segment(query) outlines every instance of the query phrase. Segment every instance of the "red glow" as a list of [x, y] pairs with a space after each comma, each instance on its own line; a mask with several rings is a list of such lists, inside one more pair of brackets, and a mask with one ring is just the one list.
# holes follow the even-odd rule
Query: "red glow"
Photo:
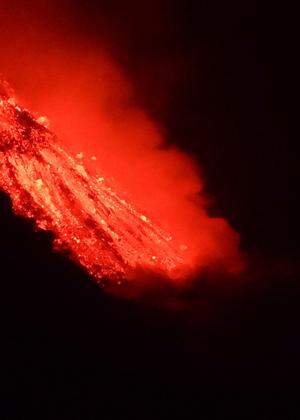
[[[74, 257], [94, 275], [126, 276], [138, 265], [155, 269], [172, 278], [182, 279], [203, 268], [210, 267], [236, 272], [241, 266], [238, 245], [239, 237], [224, 219], [210, 217], [207, 212], [202, 177], [194, 161], [174, 147], [165, 148], [165, 140], [160, 129], [136, 103], [136, 96], [126, 76], [103, 49], [80, 38], [67, 27], [58, 28], [44, 17], [52, 14], [51, 5], [32, 1], [33, 8], [21, 13], [14, 13], [11, 28], [0, 42], [6, 52], [0, 60], [3, 71], [17, 89], [23, 107], [37, 110], [51, 120], [51, 131], [46, 130], [31, 114], [31, 122], [35, 127], [29, 149], [20, 154], [20, 148], [29, 143], [19, 134], [25, 127], [16, 122], [17, 107], [3, 98], [0, 136], [6, 129], [10, 130], [15, 146], [4, 149], [1, 154], [1, 186], [12, 196], [15, 209], [27, 216], [34, 216], [39, 226], [53, 230], [60, 244], [71, 250]], [[104, 231], [102, 220], [113, 229], [107, 233], [114, 246], [105, 239], [97, 240], [96, 230]], [[82, 212], [93, 219], [94, 226], [74, 228], [78, 223], [82, 223]], [[14, 177], [18, 176], [17, 185], [11, 186], [11, 173], [4, 172], [8, 164], [13, 166]], [[97, 241], [85, 253], [89, 235]], [[112, 231], [121, 238], [121, 242], [114, 242]], [[71, 205], [67, 191], [71, 191], [75, 205]], [[96, 172], [99, 178], [105, 178], [105, 184], [96, 180]], [[105, 213], [113, 205], [113, 215]], [[62, 215], [63, 221], [56, 216], [56, 211]], [[91, 205], [97, 211], [91, 216]], [[57, 133], [60, 143], [54, 137], [53, 132]], [[43, 192], [48, 187], [49, 197]], [[7, 144], [6, 137], [0, 143]], [[46, 12], [38, 7], [46, 7]], [[126, 205], [119, 200], [126, 200]]]
[[[99, 279], [105, 276], [111, 279], [116, 278], [130, 277], [135, 270], [141, 268], [153, 270], [174, 279], [181, 278], [191, 271], [194, 256], [189, 244], [179, 242], [180, 232], [176, 237], [164, 231], [147, 216], [139, 212], [112, 188], [103, 173], [95, 171], [84, 164], [84, 154], [79, 152], [74, 158], [62, 146], [51, 131], [45, 125], [48, 120], [44, 117], [35, 119], [33, 115], [15, 103], [15, 99], [2, 92], [0, 96], [0, 161], [1, 165], [0, 186], [11, 195], [15, 211], [24, 216], [34, 218], [39, 228], [53, 231], [56, 238], [56, 245], [60, 248], [67, 248], [73, 257], [85, 267], [91, 275]], [[203, 234], [201, 243], [203, 252], [202, 257], [209, 253], [211, 244]], [[91, 162], [96, 162], [96, 156], [90, 156]], [[172, 226], [177, 216], [170, 218]], [[158, 208], [165, 204], [160, 202]], [[155, 213], [152, 206], [151, 211]]]
[[131, 272], [138, 267], [148, 267], [156, 271], [160, 271], [172, 277], [180, 268], [183, 263], [182, 255], [170, 236], [153, 223], [144, 215], [138, 212], [112, 189], [101, 174], [93, 174], [86, 169], [81, 161], [82, 155], [78, 154], [76, 158], [71, 157], [59, 144], [54, 135], [41, 123], [44, 119], [37, 120], [27, 111], [15, 104], [13, 98], [2, 95], [0, 99], [0, 157], [1, 167], [0, 186], [11, 195], [15, 211], [23, 216], [35, 218], [38, 228], [52, 230], [56, 238], [56, 245], [61, 248], [65, 247], [71, 251], [72, 256], [86, 268], [90, 274], [99, 279], [105, 276], [111, 279], [129, 277]]

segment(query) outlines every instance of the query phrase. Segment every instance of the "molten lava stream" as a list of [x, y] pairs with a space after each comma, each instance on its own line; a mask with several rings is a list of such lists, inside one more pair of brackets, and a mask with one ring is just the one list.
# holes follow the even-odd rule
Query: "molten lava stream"
[[73, 259], [81, 264], [99, 283], [104, 278], [117, 281], [131, 277], [137, 269], [150, 269], [167, 277], [176, 277], [184, 265], [183, 250], [175, 244], [171, 236], [164, 231], [117, 194], [105, 180], [103, 176], [96, 175], [87, 170], [80, 159], [73, 158], [61, 145], [54, 134], [28, 111], [20, 107], [2, 88], [0, 92], [0, 160], [1, 164], [0, 187], [11, 196], [14, 209], [18, 214], [34, 219], [40, 229], [51, 230], [55, 236], [55, 244], [58, 248], [69, 250]]

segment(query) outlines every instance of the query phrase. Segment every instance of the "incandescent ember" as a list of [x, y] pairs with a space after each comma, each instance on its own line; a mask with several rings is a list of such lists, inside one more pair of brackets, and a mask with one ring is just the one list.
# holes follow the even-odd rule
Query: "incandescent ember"
[[80, 153], [74, 157], [63, 147], [59, 140], [46, 125], [47, 120], [43, 117], [37, 118], [32, 113], [18, 105], [6, 85], [2, 83], [0, 89], [0, 188], [10, 195], [15, 212], [22, 216], [34, 219], [38, 228], [52, 231], [55, 238], [55, 248], [63, 250], [67, 250], [73, 260], [82, 265], [97, 281], [101, 282], [106, 279], [119, 283], [122, 279], [132, 278], [136, 270], [152, 270], [170, 278], [176, 278], [184, 265], [184, 249], [175, 242], [172, 237], [119, 195], [103, 174], [94, 173], [84, 165], [84, 158]]

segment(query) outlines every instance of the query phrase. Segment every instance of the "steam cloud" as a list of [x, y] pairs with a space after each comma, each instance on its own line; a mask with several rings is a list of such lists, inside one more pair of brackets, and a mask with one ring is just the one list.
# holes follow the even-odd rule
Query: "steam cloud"
[[194, 160], [173, 146], [166, 146], [162, 128], [157, 125], [137, 103], [135, 91], [130, 79], [105, 49], [105, 42], [91, 40], [77, 32], [71, 14], [71, 2], [65, 1], [58, 6], [57, 2], [39, 1], [24, 2], [18, 1], [3, 1], [1, 5], [1, 46], [0, 71], [16, 90], [20, 100], [26, 106], [49, 118], [52, 128], [75, 154], [80, 153], [87, 165], [106, 173], [138, 208], [167, 231], [185, 248], [187, 276], [207, 267], [233, 272], [240, 271], [242, 264], [238, 246], [239, 236], [224, 219], [210, 217], [207, 210], [202, 176]]

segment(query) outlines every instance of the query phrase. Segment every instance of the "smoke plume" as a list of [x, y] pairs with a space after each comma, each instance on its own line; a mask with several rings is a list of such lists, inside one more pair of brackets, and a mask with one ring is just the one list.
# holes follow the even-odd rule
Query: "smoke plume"
[[0, 71], [15, 89], [19, 101], [26, 107], [36, 112], [38, 116], [45, 115], [50, 121], [51, 130], [57, 133], [67, 147], [84, 162], [85, 166], [105, 174], [121, 193], [147, 216], [172, 236], [184, 251], [186, 268], [184, 277], [189, 277], [205, 268], [230, 272], [238, 272], [242, 266], [238, 245], [239, 236], [224, 219], [210, 217], [205, 194], [203, 175], [193, 158], [185, 154], [175, 146], [166, 144], [165, 129], [156, 123], [138, 103], [134, 82], [109, 53], [109, 44], [104, 40], [91, 39], [78, 30], [72, 14], [72, 2], [22, 1], [3, 1], [1, 5], [1, 46]]

